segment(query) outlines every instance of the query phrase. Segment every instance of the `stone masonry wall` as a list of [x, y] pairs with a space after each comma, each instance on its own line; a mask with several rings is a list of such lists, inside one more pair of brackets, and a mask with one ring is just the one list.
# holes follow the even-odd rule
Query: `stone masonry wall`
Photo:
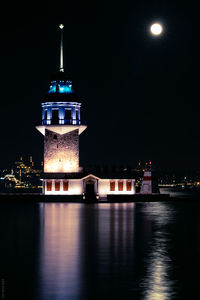
[[45, 128], [44, 149], [44, 172], [79, 172], [79, 138], [78, 129], [72, 131], [68, 133], [61, 135], [51, 131]]

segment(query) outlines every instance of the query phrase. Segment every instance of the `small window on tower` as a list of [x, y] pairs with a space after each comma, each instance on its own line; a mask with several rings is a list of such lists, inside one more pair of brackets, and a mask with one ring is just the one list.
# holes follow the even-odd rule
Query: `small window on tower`
[[54, 126], [54, 124], [58, 124], [59, 119], [58, 114], [58, 109], [53, 109], [52, 112], [52, 121], [51, 122]]
[[76, 120], [80, 119], [79, 118], [78, 110], [76, 110]]
[[65, 109], [65, 118], [66, 120], [70, 120], [71, 118], [71, 109]]
[[45, 109], [44, 118], [46, 121], [47, 117], [47, 109]]
[[56, 139], [57, 139], [57, 135], [54, 135], [53, 138]]

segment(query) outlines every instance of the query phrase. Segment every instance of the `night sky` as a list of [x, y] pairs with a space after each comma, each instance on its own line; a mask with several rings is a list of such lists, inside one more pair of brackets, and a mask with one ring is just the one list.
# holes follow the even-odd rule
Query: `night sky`
[[[1, 115], [0, 119], [1, 133], [1, 144], [0, 167], [6, 167], [20, 156], [32, 155], [34, 160], [43, 160], [43, 137], [35, 128], [36, 122], [41, 120], [41, 102], [48, 89], [49, 80], [59, 67], [59, 37], [58, 23], [65, 23], [64, 42], [65, 70], [71, 75], [74, 88], [82, 103], [82, 118], [88, 121], [88, 129], [80, 136], [80, 164], [84, 166], [94, 164], [123, 165], [127, 164], [135, 166], [138, 161], [151, 160], [158, 170], [180, 170], [184, 169], [195, 170], [200, 169], [199, 105], [199, 55], [198, 42], [199, 38], [197, 16], [198, 8], [190, 2], [166, 1], [112, 1], [65, 1], [43, 6], [28, 2], [27, 7], [19, 4], [5, 6], [1, 12], [7, 20], [1, 19], [0, 75], [1, 79]], [[149, 27], [154, 20], [163, 23], [164, 31], [162, 37], [153, 37], [149, 32]]]

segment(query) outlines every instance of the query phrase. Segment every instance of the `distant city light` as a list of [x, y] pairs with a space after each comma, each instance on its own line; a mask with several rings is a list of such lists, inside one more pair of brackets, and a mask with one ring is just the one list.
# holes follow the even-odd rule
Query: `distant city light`
[[63, 29], [64, 27], [63, 23], [62, 25], [61, 23], [59, 26], [60, 29]]
[[161, 24], [157, 23], [155, 23], [151, 25], [150, 30], [153, 35], [159, 35], [163, 32], [163, 28]]

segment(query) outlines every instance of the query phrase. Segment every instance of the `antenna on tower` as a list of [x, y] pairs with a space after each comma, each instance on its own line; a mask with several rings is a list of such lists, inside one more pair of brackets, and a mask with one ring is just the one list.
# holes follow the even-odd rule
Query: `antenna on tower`
[[65, 25], [61, 24], [59, 26], [61, 33], [60, 48], [60, 69], [59, 67], [60, 72], [64, 72], [63, 56], [63, 30], [64, 26]]

